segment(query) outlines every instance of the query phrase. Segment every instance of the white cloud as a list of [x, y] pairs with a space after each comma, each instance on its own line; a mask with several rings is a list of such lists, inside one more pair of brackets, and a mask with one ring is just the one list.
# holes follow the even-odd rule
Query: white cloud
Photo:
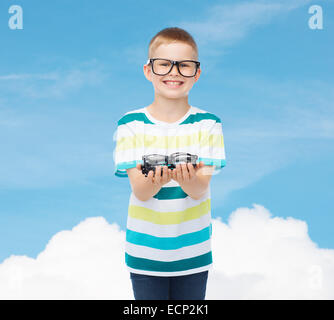
[[14, 74], [16, 73], [5, 75], [1, 75], [0, 77], [0, 81], [15, 80], [24, 80], [28, 79], [43, 80], [55, 80], [59, 79], [59, 74], [58, 74], [55, 72], [51, 73], [37, 74], [39, 73], [33, 74], [23, 74], [25, 73], [19, 74]]
[[96, 299], [100, 298], [113, 299], [123, 299], [130, 298], [130, 284], [123, 260], [123, 248], [124, 232], [115, 224], [108, 224], [104, 218], [88, 218], [69, 231], [61, 231], [54, 235], [46, 246], [45, 250], [38, 255], [36, 259], [25, 256], [11, 256], [0, 265], [0, 299], [25, 299]]
[[104, 66], [102, 66], [95, 58], [92, 61], [84, 62], [63, 70], [58, 69], [51, 72], [39, 73], [15, 73], [0, 75], [0, 90], [3, 90], [7, 94], [12, 92], [21, 97], [38, 98], [62, 98], [71, 93], [79, 90], [88, 86], [100, 86], [108, 76]]
[[221, 4], [209, 7], [206, 14], [206, 18], [202, 21], [198, 21], [200, 19], [194, 19], [198, 22], [185, 22], [179, 23], [180, 27], [184, 28], [194, 35], [199, 44], [204, 45], [210, 42], [218, 42], [223, 45], [231, 45], [236, 41], [241, 39], [253, 28], [257, 26], [269, 23], [276, 15], [288, 12], [304, 5], [310, 2], [310, 0], [278, 0], [274, 1], [258, 0], [257, 1], [241, 2], [230, 4]]
[[213, 227], [213, 253], [215, 253], [215, 270], [212, 274], [208, 289], [208, 298], [227, 299], [334, 299], [334, 250], [324, 249], [319, 248], [308, 236], [307, 225], [304, 221], [288, 218], [273, 217], [269, 211], [262, 206], [254, 204], [254, 208], [239, 208], [230, 215], [227, 225], [218, 220], [214, 220]]
[[[214, 269], [210, 271], [207, 292], [207, 299], [334, 299], [334, 250], [319, 248], [308, 236], [306, 222], [290, 218], [285, 219], [272, 216], [268, 210], [256, 203], [253, 208], [239, 208], [231, 214], [227, 225], [219, 220], [213, 220], [213, 243]], [[125, 235], [116, 224], [110, 224], [102, 217], [86, 219], [71, 230], [58, 232], [49, 242], [44, 251], [34, 259], [24, 256], [11, 256], [0, 264], [0, 299], [133, 299], [131, 284], [124, 262], [124, 245]]]

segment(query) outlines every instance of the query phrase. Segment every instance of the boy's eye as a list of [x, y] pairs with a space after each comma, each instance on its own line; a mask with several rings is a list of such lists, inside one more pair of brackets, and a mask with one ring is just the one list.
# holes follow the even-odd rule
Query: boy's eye
[[179, 65], [184, 68], [185, 67], [189, 67], [189, 65], [187, 64], [183, 64], [185, 63]]

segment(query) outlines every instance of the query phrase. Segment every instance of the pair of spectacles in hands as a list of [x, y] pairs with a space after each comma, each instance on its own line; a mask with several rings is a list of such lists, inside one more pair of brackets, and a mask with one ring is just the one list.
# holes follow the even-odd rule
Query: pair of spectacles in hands
[[[155, 174], [155, 170], [157, 166], [166, 166], [171, 170], [175, 169], [177, 164], [180, 163], [192, 163], [195, 168], [196, 166], [196, 162], [198, 158], [198, 156], [183, 152], [177, 152], [168, 156], [157, 154], [151, 154], [142, 156], [143, 163], [142, 168], [142, 173], [147, 177], [148, 174], [151, 169]], [[162, 171], [161, 174], [162, 176]]]

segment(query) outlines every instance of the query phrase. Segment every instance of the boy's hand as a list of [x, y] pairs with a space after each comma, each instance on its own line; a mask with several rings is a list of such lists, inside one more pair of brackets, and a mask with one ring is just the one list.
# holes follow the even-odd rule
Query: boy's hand
[[201, 162], [197, 163], [195, 169], [192, 163], [177, 164], [175, 169], [172, 172], [172, 179], [176, 181], [181, 185], [183, 183], [187, 183], [193, 181], [196, 177], [196, 172], [201, 168], [204, 166], [204, 161], [199, 161]]
[[[150, 170], [146, 178], [147, 179], [153, 184], [157, 186], [162, 186], [172, 180], [172, 171], [170, 168], [169, 170], [167, 166], [163, 166], [162, 169], [160, 165], [155, 168], [155, 175], [153, 171], [154, 170]], [[141, 171], [142, 170], [141, 165], [140, 163], [137, 163], [136, 168]], [[162, 174], [161, 176], [161, 171], [162, 170]]]

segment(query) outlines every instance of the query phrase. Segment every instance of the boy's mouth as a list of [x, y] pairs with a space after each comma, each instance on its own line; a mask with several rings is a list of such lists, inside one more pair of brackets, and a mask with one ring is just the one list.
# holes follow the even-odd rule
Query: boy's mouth
[[184, 82], [182, 81], [174, 81], [166, 80], [168, 81], [163, 81], [163, 82], [167, 87], [172, 88], [177, 88], [182, 86]]

